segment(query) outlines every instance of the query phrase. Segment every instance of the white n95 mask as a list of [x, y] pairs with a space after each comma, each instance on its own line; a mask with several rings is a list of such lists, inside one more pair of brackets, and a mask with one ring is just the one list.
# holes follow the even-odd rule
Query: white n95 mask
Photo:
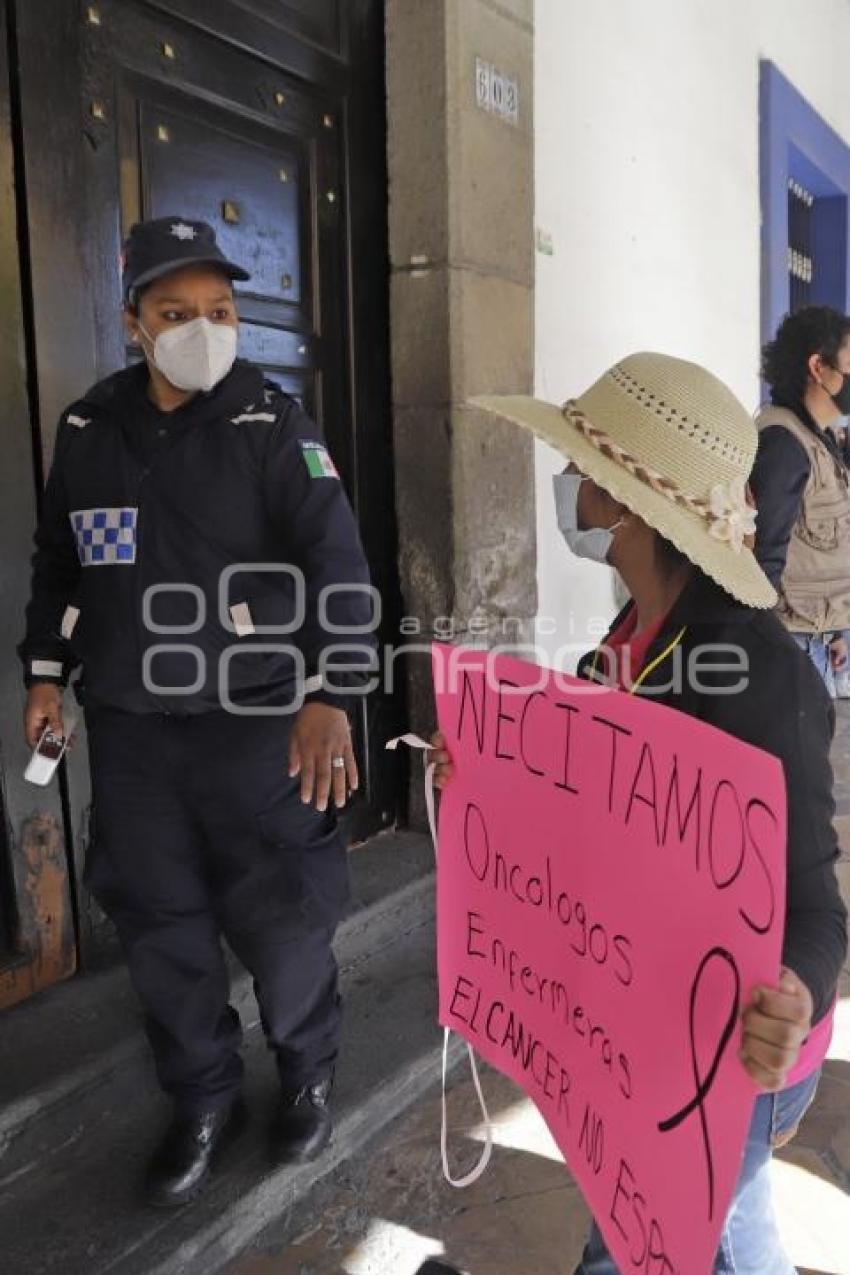
[[621, 518], [610, 528], [593, 528], [582, 530], [577, 526], [577, 505], [580, 486], [586, 477], [579, 474], [563, 473], [554, 475], [553, 482], [558, 526], [569, 548], [576, 556], [605, 564], [617, 529], [624, 524]]
[[154, 340], [139, 322], [140, 329], [153, 346], [152, 356], [154, 364], [172, 385], [184, 391], [209, 391], [229, 373], [236, 358], [237, 329], [228, 324], [214, 324], [204, 317], [161, 331]]

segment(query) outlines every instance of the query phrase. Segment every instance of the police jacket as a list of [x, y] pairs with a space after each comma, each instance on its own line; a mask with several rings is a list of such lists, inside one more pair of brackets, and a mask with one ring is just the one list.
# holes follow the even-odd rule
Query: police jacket
[[164, 711], [191, 715], [222, 707], [285, 706], [300, 694], [344, 706], [362, 685], [374, 644], [368, 571], [352, 510], [316, 426], [295, 402], [252, 365], [239, 360], [219, 385], [170, 413], [160, 412], [149, 399], [147, 366], [137, 364], [98, 383], [62, 415], [35, 543], [31, 600], [26, 611], [26, 635], [19, 648], [27, 684], [44, 679], [64, 684], [74, 666], [82, 664], [86, 707], [111, 706], [135, 713]]
[[[635, 692], [710, 724], [781, 759], [787, 788], [787, 889], [783, 960], [804, 982], [813, 996], [815, 1023], [831, 1006], [847, 950], [847, 916], [833, 867], [840, 853], [833, 825], [832, 773], [829, 755], [835, 720], [833, 706], [813, 665], [773, 613], [746, 608], [698, 571], [679, 597], [646, 655], [643, 668], [648, 669], [684, 629], [677, 661], [666, 657], [650, 671]], [[604, 639], [597, 657], [592, 652], [579, 661], [579, 677], [605, 677]], [[688, 676], [689, 664], [697, 647], [710, 648], [699, 652], [699, 677]], [[633, 603], [629, 602], [613, 623], [610, 634], [622, 623]]]

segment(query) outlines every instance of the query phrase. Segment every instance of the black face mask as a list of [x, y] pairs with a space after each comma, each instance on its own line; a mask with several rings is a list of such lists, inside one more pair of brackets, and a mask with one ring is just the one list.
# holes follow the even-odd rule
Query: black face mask
[[850, 415], [850, 376], [844, 374], [843, 381], [841, 389], [835, 394], [831, 394], [830, 396], [841, 414], [845, 416]]

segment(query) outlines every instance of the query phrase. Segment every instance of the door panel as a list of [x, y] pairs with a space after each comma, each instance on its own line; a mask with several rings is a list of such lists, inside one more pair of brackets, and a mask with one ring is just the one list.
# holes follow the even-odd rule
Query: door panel
[[208, 112], [198, 111], [194, 118], [147, 100], [139, 103], [139, 151], [145, 213], [156, 218], [183, 209], [190, 198], [193, 215], [214, 225], [222, 252], [250, 270], [252, 277], [245, 290], [264, 299], [303, 310], [311, 295], [310, 278], [302, 278], [302, 232], [308, 230], [298, 195], [309, 182], [309, 161], [296, 147], [271, 134], [266, 145], [237, 132], [238, 125], [216, 127]]
[[293, 34], [298, 34], [332, 52], [341, 52], [342, 25], [340, 15], [340, 0], [236, 0], [241, 7]]
[[[202, 0], [144, 0], [148, 8], [198, 31], [212, 31], [217, 37], [249, 50], [269, 64], [288, 70], [310, 84], [335, 85], [342, 73], [365, 71], [365, 65], [359, 56], [362, 51], [372, 56], [381, 50], [383, 30], [383, 4], [370, 0]], [[375, 116], [376, 127], [381, 120]]]
[[0, 579], [0, 763], [0, 1010], [75, 971], [76, 951], [73, 918], [72, 868], [65, 837], [61, 792], [56, 782], [46, 789], [26, 783], [22, 774], [29, 756], [22, 729], [23, 690], [15, 646], [22, 636], [23, 612], [29, 589], [29, 561], [36, 502], [31, 405], [32, 344], [25, 323], [20, 260], [27, 233], [18, 224], [16, 202], [15, 121], [6, 54], [6, 5], [0, 0], [0, 296], [0, 456], [0, 542], [3, 558]]

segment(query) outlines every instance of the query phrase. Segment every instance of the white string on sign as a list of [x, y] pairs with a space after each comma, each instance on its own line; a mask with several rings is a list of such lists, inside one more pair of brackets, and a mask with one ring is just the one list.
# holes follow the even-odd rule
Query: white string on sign
[[[466, 1044], [473, 1081], [483, 1118], [485, 1141], [480, 1159], [470, 1172], [458, 1178], [453, 1177], [448, 1162], [448, 1126], [447, 1093], [448, 1047], [451, 1029], [444, 1028], [442, 1059], [441, 1126], [440, 1144], [443, 1173], [447, 1182], [459, 1190], [473, 1185], [485, 1172], [492, 1155], [493, 1143], [493, 1128], [483, 1093], [476, 1058], [472, 1045], [467, 1040]], [[424, 774], [426, 808], [432, 842], [436, 860], [438, 856], [434, 781], [435, 763], [427, 758], [433, 746], [415, 733], [407, 733], [387, 741], [386, 748], [395, 751], [401, 742], [413, 749], [422, 751]]]

